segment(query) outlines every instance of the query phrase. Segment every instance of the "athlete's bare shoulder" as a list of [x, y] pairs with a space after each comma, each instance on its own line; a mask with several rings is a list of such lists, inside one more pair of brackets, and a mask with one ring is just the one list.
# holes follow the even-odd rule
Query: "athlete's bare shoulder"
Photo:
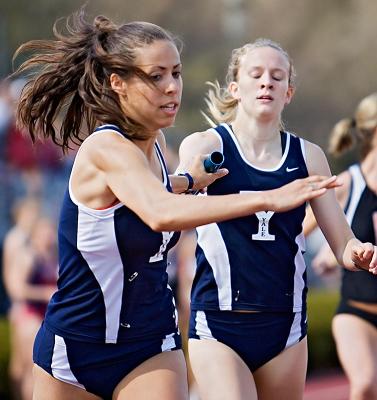
[[195, 132], [187, 136], [182, 142], [180, 146], [180, 152], [192, 152], [205, 154], [214, 151], [221, 151], [222, 145], [219, 136], [215, 133], [214, 129], [211, 128], [204, 131]]

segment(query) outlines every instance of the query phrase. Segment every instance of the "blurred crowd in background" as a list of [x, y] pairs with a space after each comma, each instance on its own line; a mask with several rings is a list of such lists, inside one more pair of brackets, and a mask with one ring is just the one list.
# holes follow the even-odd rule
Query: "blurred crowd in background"
[[[0, 82], [0, 183], [1, 187], [0, 196], [0, 243], [3, 244], [5, 238], [11, 227], [19, 223], [21, 227], [25, 222], [16, 220], [25, 217], [21, 210], [21, 201], [32, 200], [38, 204], [38, 213], [54, 222], [57, 218], [61, 201], [67, 182], [72, 160], [71, 155], [63, 157], [58, 148], [48, 141], [32, 144], [30, 137], [16, 127], [15, 118], [16, 107], [20, 92], [25, 83], [23, 79]], [[2, 293], [3, 299], [0, 303], [1, 311], [4, 315], [8, 305]], [[37, 210], [33, 208], [34, 217], [37, 218]], [[25, 232], [27, 236], [31, 232]]]
[[[10, 389], [15, 399], [31, 399], [32, 381], [32, 348], [35, 335], [43, 318], [47, 303], [56, 287], [57, 267], [56, 221], [71, 165], [71, 156], [62, 157], [55, 146], [48, 141], [32, 144], [30, 137], [17, 127], [15, 121], [16, 106], [22, 89], [26, 82], [22, 79], [0, 81], [0, 188], [0, 242], [1, 256], [0, 315], [8, 319], [8, 329], [9, 355], [6, 365], [2, 364], [1, 369], [7, 367], [7, 371], [1, 371], [1, 377], [8, 376]], [[6, 342], [2, 342], [3, 350]]]

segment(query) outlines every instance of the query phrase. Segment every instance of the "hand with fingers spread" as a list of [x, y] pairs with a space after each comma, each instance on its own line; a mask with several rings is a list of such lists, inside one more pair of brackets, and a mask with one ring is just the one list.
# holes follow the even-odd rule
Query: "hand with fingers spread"
[[298, 179], [278, 189], [266, 192], [267, 198], [270, 194], [270, 198], [269, 205], [271, 203], [270, 210], [279, 212], [283, 212], [300, 205], [307, 201], [309, 201], [324, 194], [329, 189], [337, 187], [341, 185], [336, 176], [329, 177], [325, 176], [314, 175], [303, 179]]

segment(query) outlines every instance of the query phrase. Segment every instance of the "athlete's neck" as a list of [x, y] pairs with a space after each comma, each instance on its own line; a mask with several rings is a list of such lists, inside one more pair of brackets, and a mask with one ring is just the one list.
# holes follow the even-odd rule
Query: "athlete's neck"
[[281, 145], [280, 132], [277, 124], [261, 124], [254, 120], [249, 120], [247, 124], [246, 124], [241, 121], [236, 119], [232, 125], [233, 131], [243, 151], [248, 158], [257, 160], [271, 157], [276, 158], [276, 157], [281, 158]]
[[233, 129], [238, 138], [245, 136], [249, 141], [264, 142], [269, 143], [267, 142], [273, 141], [279, 136], [280, 126], [280, 121], [275, 119], [263, 119], [251, 118], [243, 113], [239, 112], [236, 117], [232, 123]]
[[155, 158], [155, 144], [157, 140], [157, 135], [159, 133], [157, 133], [146, 140], [135, 140], [133, 141], [136, 146], [140, 148], [141, 151], [145, 154], [146, 158], [150, 161]]

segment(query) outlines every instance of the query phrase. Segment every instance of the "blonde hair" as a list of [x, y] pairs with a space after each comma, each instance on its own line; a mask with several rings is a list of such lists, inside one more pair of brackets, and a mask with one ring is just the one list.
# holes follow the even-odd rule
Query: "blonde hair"
[[[269, 39], [263, 38], [259, 38], [252, 43], [248, 43], [243, 46], [232, 51], [225, 82], [225, 87], [221, 87], [218, 81], [206, 83], [212, 88], [209, 89], [205, 100], [209, 111], [213, 118], [219, 123], [225, 122], [228, 123], [234, 120], [237, 111], [238, 101], [230, 93], [228, 89], [230, 83], [238, 80], [238, 75], [242, 58], [247, 52], [257, 48], [270, 47], [282, 53], [287, 59], [289, 63], [288, 83], [290, 87], [294, 87], [296, 73], [291, 59], [286, 51], [281, 46], [281, 45]], [[211, 123], [211, 119], [206, 116], [207, 121]]]
[[355, 145], [357, 139], [361, 140], [361, 155], [363, 159], [369, 152], [371, 148], [372, 142], [377, 125], [377, 92], [375, 92], [362, 99], [356, 108], [353, 118], [344, 118], [337, 123], [331, 131], [328, 150], [333, 155], [338, 156], [350, 149]]

